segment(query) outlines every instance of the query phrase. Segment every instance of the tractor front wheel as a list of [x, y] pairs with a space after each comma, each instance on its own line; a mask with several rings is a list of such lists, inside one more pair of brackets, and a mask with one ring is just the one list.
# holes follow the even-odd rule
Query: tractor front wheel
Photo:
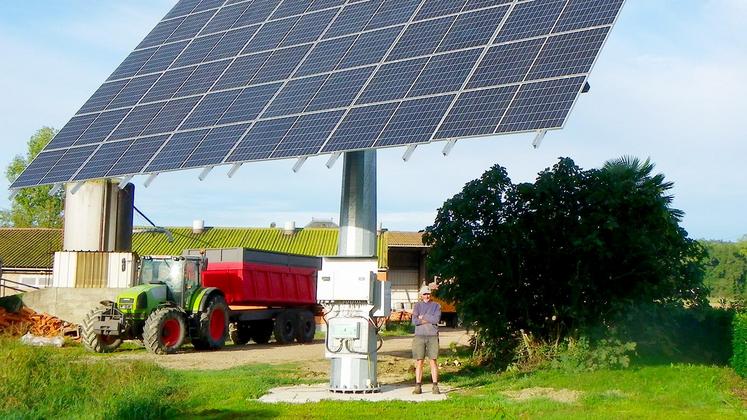
[[179, 347], [183, 344], [186, 334], [186, 325], [184, 317], [181, 311], [176, 308], [170, 308], [166, 307], [157, 309], [148, 317], [145, 323], [143, 331], [143, 340], [146, 348], [156, 354], [168, 354], [176, 352]]
[[199, 350], [212, 350], [224, 347], [228, 334], [229, 314], [228, 307], [223, 297], [219, 295], [215, 295], [210, 297], [205, 310], [199, 314], [198, 323], [198, 337], [192, 340], [194, 347]]
[[106, 310], [106, 307], [99, 307], [90, 311], [85, 318], [81, 330], [81, 338], [82, 342], [87, 349], [99, 353], [108, 353], [114, 351], [122, 344], [123, 340], [117, 336], [105, 335], [95, 333], [93, 329], [93, 325]]

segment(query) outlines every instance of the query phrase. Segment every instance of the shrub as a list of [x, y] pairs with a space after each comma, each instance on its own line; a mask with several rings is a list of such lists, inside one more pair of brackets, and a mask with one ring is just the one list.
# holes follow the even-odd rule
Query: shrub
[[732, 347], [733, 353], [731, 359], [731, 365], [740, 376], [747, 377], [747, 313], [740, 313], [735, 316], [732, 324], [733, 328]]

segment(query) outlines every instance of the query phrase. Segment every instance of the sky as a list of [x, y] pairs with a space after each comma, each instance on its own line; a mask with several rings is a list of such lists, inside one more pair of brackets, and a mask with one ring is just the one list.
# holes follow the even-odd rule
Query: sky
[[[447, 158], [441, 154], [444, 142], [420, 146], [408, 162], [402, 161], [404, 147], [378, 151], [378, 218], [383, 227], [393, 230], [420, 230], [431, 224], [439, 206], [496, 163], [506, 167], [513, 182], [531, 182], [538, 172], [553, 165], [561, 155], [570, 157], [582, 168], [600, 167], [605, 161], [626, 155], [651, 159], [668, 180], [674, 182], [674, 207], [685, 211], [683, 225], [692, 238], [735, 240], [747, 234], [747, 138], [744, 127], [747, 111], [747, 0], [627, 0], [623, 12], [590, 76], [591, 92], [580, 97], [564, 129], [548, 133], [539, 149], [532, 148], [533, 134], [489, 137], [459, 141]], [[27, 139], [43, 126], [61, 128], [87, 99], [171, 7], [177, 0], [29, 0], [0, 2], [0, 168], [5, 168], [15, 155], [26, 153]], [[245, 164], [233, 178], [226, 177], [229, 167], [217, 167], [205, 181], [198, 181], [199, 169], [161, 174], [148, 188], [143, 187], [144, 177], [136, 177], [136, 206], [159, 226], [190, 226], [193, 219], [203, 219], [207, 226], [266, 226], [293, 221], [301, 227], [314, 218], [339, 218], [342, 160], [328, 170], [325, 156], [310, 158], [298, 173], [293, 172], [294, 159]], [[9, 208], [9, 182], [0, 179], [0, 208]], [[136, 224], [147, 224], [136, 217]]]

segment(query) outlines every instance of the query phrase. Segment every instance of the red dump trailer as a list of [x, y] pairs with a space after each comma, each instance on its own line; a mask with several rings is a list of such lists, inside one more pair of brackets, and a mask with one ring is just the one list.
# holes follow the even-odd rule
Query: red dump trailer
[[216, 287], [223, 292], [230, 309], [229, 337], [236, 344], [245, 344], [251, 340], [261, 344], [267, 343], [273, 334], [277, 342], [283, 344], [294, 341], [309, 342], [313, 340], [316, 327], [314, 316], [321, 311], [316, 301], [316, 275], [321, 266], [321, 258], [255, 250], [244, 248], [224, 248], [220, 249], [186, 250], [183, 255], [195, 256], [204, 253], [207, 259], [207, 266], [202, 273], [202, 282], [204, 287]]

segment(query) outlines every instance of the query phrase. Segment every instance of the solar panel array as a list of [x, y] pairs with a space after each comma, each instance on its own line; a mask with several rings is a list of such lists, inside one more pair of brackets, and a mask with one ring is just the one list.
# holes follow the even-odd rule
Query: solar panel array
[[131, 53], [56, 136], [10, 188], [158, 172], [260, 160], [278, 159], [562, 127], [622, 6], [623, 0], [181, 0]]

